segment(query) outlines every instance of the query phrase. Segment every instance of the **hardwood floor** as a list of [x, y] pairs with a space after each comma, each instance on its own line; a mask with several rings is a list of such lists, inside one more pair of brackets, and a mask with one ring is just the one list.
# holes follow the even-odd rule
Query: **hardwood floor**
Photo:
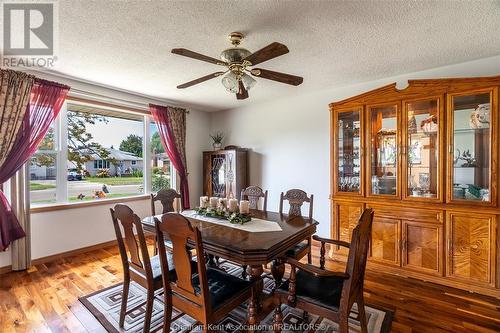
[[[97, 321], [79, 302], [77, 298], [121, 281], [122, 269], [118, 250], [115, 245], [103, 249], [77, 255], [34, 267], [28, 271], [11, 273], [0, 275], [0, 333], [18, 332], [105, 332]], [[366, 303], [395, 311], [391, 332], [430, 332], [434, 333], [447, 332], [500, 332], [500, 300], [416, 280], [397, 277], [369, 271], [365, 284]], [[338, 267], [337, 263], [331, 261], [326, 264], [330, 267]], [[313, 253], [318, 253], [317, 249], [313, 249]]]

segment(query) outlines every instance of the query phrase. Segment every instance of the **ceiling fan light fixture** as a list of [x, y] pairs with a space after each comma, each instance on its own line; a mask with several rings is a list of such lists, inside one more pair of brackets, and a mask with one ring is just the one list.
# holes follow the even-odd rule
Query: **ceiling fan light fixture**
[[246, 90], [250, 90], [251, 88], [255, 86], [256, 82], [256, 80], [254, 79], [249, 75], [245, 73], [244, 73], [241, 78], [243, 84]]
[[229, 92], [233, 93], [237, 93], [238, 91], [238, 79], [237, 75], [234, 72], [230, 71], [225, 75], [224, 75], [221, 81], [223, 85], [226, 89]]

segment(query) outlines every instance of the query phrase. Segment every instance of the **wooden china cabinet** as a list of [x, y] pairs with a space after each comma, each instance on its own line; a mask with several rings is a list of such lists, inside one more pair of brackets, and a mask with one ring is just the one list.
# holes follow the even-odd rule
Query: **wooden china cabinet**
[[[500, 239], [499, 176], [499, 101], [500, 76], [496, 77], [417, 80], [409, 81], [408, 87], [399, 91], [395, 83], [342, 101], [330, 103], [331, 119], [331, 171], [332, 238], [348, 241], [363, 209], [372, 207], [375, 213], [370, 250], [369, 268], [410, 277], [418, 278], [476, 292], [500, 297]], [[340, 260], [347, 252], [337, 248], [330, 255]]]
[[203, 152], [203, 192], [205, 196], [226, 198], [235, 198], [240, 199], [241, 190], [248, 186], [248, 150], [244, 148], [237, 148], [233, 149], [229, 149]]

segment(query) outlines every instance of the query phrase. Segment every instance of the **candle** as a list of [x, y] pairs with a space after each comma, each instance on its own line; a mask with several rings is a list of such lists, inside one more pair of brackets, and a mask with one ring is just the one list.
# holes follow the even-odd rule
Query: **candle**
[[238, 208], [238, 200], [236, 199], [229, 199], [228, 202], [228, 208], [229, 212], [237, 212]]
[[224, 209], [224, 211], [227, 207], [227, 199], [225, 198], [219, 198], [218, 203], [220, 209]]
[[210, 203], [210, 207], [212, 208], [216, 208], [218, 204], [218, 199], [220, 198], [216, 197], [210, 197], [209, 201]]
[[209, 199], [208, 196], [201, 196], [200, 199], [200, 208], [207, 208], [208, 206]]
[[240, 203], [240, 213], [243, 214], [249, 214], [250, 212], [249, 205], [249, 201], [247, 200], [241, 200]]

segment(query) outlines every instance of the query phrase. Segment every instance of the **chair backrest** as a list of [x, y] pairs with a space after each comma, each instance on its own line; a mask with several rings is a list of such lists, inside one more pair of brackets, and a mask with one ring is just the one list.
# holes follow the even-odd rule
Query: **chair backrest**
[[302, 190], [298, 189], [292, 189], [284, 193], [282, 191], [280, 198], [280, 203], [279, 210], [280, 214], [283, 214], [283, 204], [286, 199], [290, 206], [289, 210], [288, 215], [297, 216], [302, 216], [301, 208], [304, 203], [305, 202], [309, 203], [309, 214], [308, 216], [310, 220], [313, 215], [313, 194], [308, 198], [307, 193]]
[[[152, 278], [152, 272], [149, 254], [141, 220], [133, 211], [131, 208], [123, 204], [117, 204], [114, 208], [110, 208], [111, 215], [113, 223], [124, 270], [127, 273], [130, 265], [137, 270], [142, 272], [145, 276]], [[123, 235], [120, 227], [121, 226], [123, 230]]]
[[352, 233], [346, 270], [349, 275], [349, 279], [345, 280], [344, 283], [342, 293], [342, 300], [348, 300], [348, 304], [341, 304], [341, 306], [346, 305], [349, 309], [357, 299], [358, 294], [363, 292], [363, 287], [369, 244], [371, 237], [372, 223], [374, 214], [372, 209], [365, 209], [359, 220], [358, 225], [354, 228]]
[[173, 203], [176, 198], [181, 198], [181, 195], [174, 189], [167, 188], [169, 189], [163, 189], [159, 190], [156, 194], [151, 194], [151, 203], [152, 215], [156, 215], [155, 208], [155, 202], [160, 201], [163, 207], [162, 214], [169, 212], [173, 212], [174, 208]]
[[[167, 213], [162, 216], [161, 221], [155, 218], [155, 224], [158, 241], [159, 252], [162, 271], [163, 285], [167, 293], [169, 289], [174, 292], [172, 298], [177, 294], [183, 297], [177, 297], [177, 301], [186, 302], [189, 304], [195, 303], [200, 308], [207, 312], [211, 311], [206, 270], [205, 261], [201, 236], [199, 229], [192, 226], [188, 219], [180, 214], [174, 213]], [[172, 242], [172, 255], [177, 277], [177, 281], [173, 281], [168, 277], [169, 268], [164, 243], [164, 236], [167, 236]], [[195, 288], [192, 277], [194, 272], [191, 263], [191, 252], [188, 243], [195, 248], [197, 254], [197, 259], [199, 283]], [[191, 309], [192, 306], [186, 306]]]
[[267, 201], [268, 191], [263, 191], [261, 187], [255, 186], [250, 186], [241, 191], [241, 197], [240, 195], [241, 200], [248, 200], [249, 202], [250, 209], [254, 209], [257, 210], [258, 208], [258, 204], [260, 197], [264, 198], [263, 203], [263, 211], [267, 211]]

